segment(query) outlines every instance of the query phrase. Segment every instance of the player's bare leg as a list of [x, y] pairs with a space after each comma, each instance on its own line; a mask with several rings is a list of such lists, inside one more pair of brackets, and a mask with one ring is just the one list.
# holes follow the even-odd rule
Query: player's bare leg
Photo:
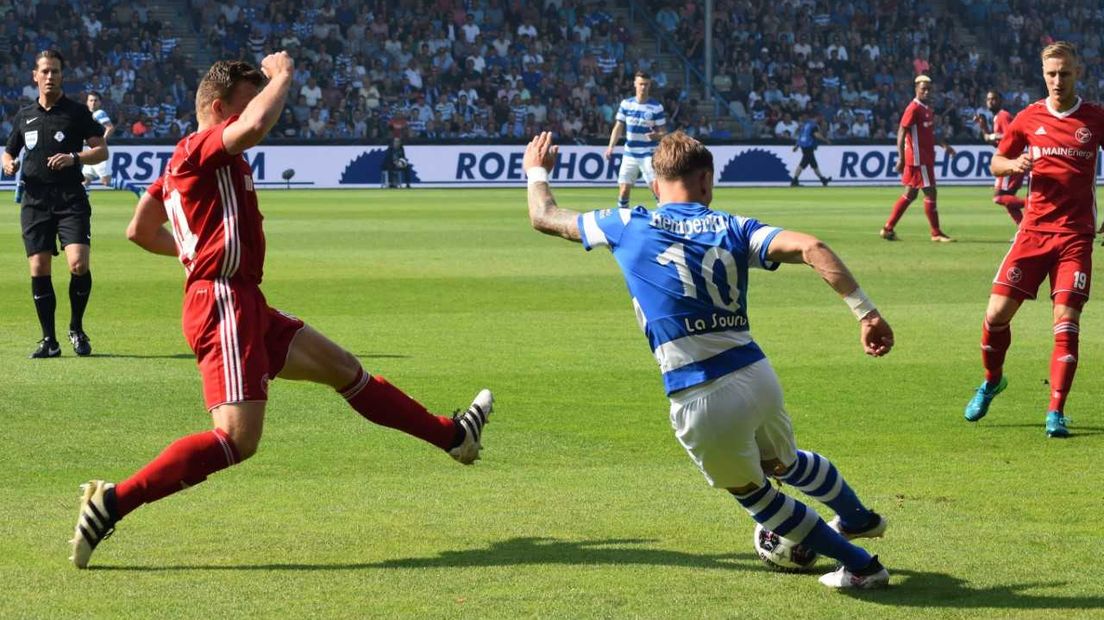
[[1046, 436], [1057, 438], [1069, 437], [1068, 421], [1064, 413], [1065, 403], [1077, 369], [1079, 350], [1079, 324], [1081, 313], [1079, 308], [1064, 304], [1056, 303], [1053, 309], [1054, 346], [1050, 366], [1050, 381], [1051, 393], [1046, 422]]
[[929, 222], [931, 234], [931, 240], [934, 242], [950, 242], [954, 241], [941, 230], [936, 200], [937, 198], [937, 191], [935, 187], [927, 187], [922, 190], [924, 194], [924, 206], [925, 214]]
[[493, 396], [489, 390], [482, 390], [465, 412], [454, 417], [432, 415], [425, 407], [381, 377], [367, 374], [355, 356], [307, 324], [293, 339], [290, 346], [287, 361], [278, 377], [285, 379], [310, 381], [330, 386], [342, 395], [356, 411], [371, 422], [399, 430], [443, 449], [461, 463], [470, 464], [479, 458], [482, 431], [493, 408]]
[[79, 356], [86, 356], [91, 355], [92, 351], [88, 337], [83, 328], [83, 318], [89, 299], [92, 288], [92, 277], [89, 264], [90, 254], [90, 246], [86, 244], [69, 244], [64, 247], [70, 273], [69, 294], [71, 314], [68, 336], [75, 353]]
[[799, 164], [795, 169], [791, 178], [790, 185], [792, 187], [796, 187], [800, 185], [799, 178], [806, 166]]
[[1003, 366], [1011, 341], [1011, 321], [1022, 304], [1021, 300], [994, 293], [990, 297], [983, 324], [981, 347], [982, 360], [985, 373], [985, 378], [965, 408], [964, 417], [967, 421], [976, 422], [986, 415], [993, 399], [1007, 387], [1007, 380], [1003, 373]]
[[619, 184], [618, 207], [627, 207], [629, 206], [632, 184], [626, 184], [623, 183]]
[[818, 166], [812, 166], [812, 169], [820, 181], [823, 186], [827, 186], [833, 179], [824, 175], [820, 171]]
[[56, 310], [56, 298], [52, 281], [52, 255], [49, 251], [29, 255], [28, 260], [31, 279], [31, 292], [37, 316], [41, 326], [42, 337], [35, 350], [28, 356], [32, 359], [52, 358], [60, 356], [61, 350], [56, 338], [55, 316]]
[[240, 462], [255, 454], [262, 434], [265, 406], [264, 401], [250, 401], [221, 405], [210, 410], [215, 429], [181, 438], [172, 443], [153, 460], [129, 478], [116, 485], [100, 480], [93, 480], [81, 487], [83, 492], [74, 537], [71, 541], [71, 561], [79, 568], [85, 568], [92, 553], [99, 543], [113, 532], [117, 522], [142, 505], [153, 502], [203, 482], [210, 475]]
[[914, 201], [918, 194], [918, 189], [914, 187], [909, 187], [897, 200], [894, 204], [889, 218], [881, 230], [880, 236], [887, 241], [896, 241], [898, 238], [895, 232], [895, 226], [903, 216], [910, 204]]

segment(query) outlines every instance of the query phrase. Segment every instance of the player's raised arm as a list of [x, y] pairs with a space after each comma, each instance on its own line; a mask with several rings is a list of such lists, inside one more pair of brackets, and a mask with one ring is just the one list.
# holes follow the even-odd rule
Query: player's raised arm
[[866, 296], [844, 263], [824, 242], [810, 235], [791, 231], [782, 231], [771, 240], [766, 256], [771, 262], [794, 263], [804, 263], [816, 270], [827, 283], [844, 299], [861, 324], [861, 340], [866, 354], [878, 357], [887, 354], [894, 344], [893, 333], [888, 323], [883, 319], [871, 300]]
[[544, 132], [534, 137], [528, 145], [524, 154], [523, 163], [528, 179], [528, 201], [530, 220], [533, 228], [545, 234], [556, 235], [575, 242], [582, 242], [578, 226], [579, 213], [569, 209], [560, 208], [553, 197], [548, 180], [558, 153], [558, 147], [552, 144], [551, 132]]
[[[168, 221], [163, 202], [147, 191], [140, 198], [131, 221], [128, 226], [126, 233], [128, 240], [148, 251], [155, 254], [177, 257], [178, 253], [177, 247], [172, 235], [164, 225]], [[151, 189], [160, 185], [158, 181]]]
[[222, 139], [227, 152], [236, 155], [254, 146], [263, 139], [279, 119], [293, 78], [294, 63], [287, 52], [282, 51], [266, 56], [261, 63], [261, 70], [269, 80], [266, 86], [249, 102], [236, 121], [227, 125], [223, 132]]

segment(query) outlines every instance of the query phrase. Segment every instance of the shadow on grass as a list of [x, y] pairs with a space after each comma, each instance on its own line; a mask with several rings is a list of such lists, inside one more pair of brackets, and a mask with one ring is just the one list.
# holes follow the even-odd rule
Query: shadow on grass
[[194, 355], [190, 353], [186, 353], [158, 355], [111, 353], [93, 353], [91, 357], [98, 358], [138, 359], [194, 359]]
[[874, 604], [895, 607], [968, 609], [1040, 609], [1071, 610], [1104, 609], [1104, 596], [1052, 596], [1024, 593], [1025, 590], [1041, 588], [1058, 588], [1066, 586], [1069, 582], [1059, 581], [1022, 583], [975, 588], [969, 586], [965, 580], [944, 573], [904, 570], [893, 570], [891, 566], [893, 585], [886, 590], [866, 591], [843, 590], [845, 595]]
[[[1081, 436], [1099, 435], [1104, 434], [1104, 427], [1092, 426], [1083, 426], [1070, 424], [1070, 436], [1063, 439], [1075, 439]], [[1029, 424], [1008, 424], [994, 423], [987, 426], [1002, 428], [1031, 428], [1040, 430], [1040, 436], [1042, 436], [1043, 425], [1039, 423]]]
[[576, 541], [566, 541], [548, 538], [522, 537], [493, 543], [485, 548], [443, 552], [435, 556], [394, 559], [375, 563], [219, 565], [132, 566], [110, 565], [93, 566], [94, 570], [144, 571], [223, 570], [272, 570], [307, 571], [472, 567], [531, 565], [634, 565], [675, 566], [732, 570], [765, 570], [753, 553], [738, 553], [711, 555], [650, 548], [646, 545], [656, 541], [643, 539], [619, 539]]

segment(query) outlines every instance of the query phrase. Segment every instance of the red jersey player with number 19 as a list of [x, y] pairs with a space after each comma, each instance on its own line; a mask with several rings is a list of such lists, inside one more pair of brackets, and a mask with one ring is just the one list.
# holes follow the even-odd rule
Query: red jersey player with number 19
[[[208, 476], [254, 455], [261, 437], [269, 381], [274, 378], [309, 381], [331, 386], [366, 420], [403, 431], [440, 448], [465, 465], [479, 458], [481, 432], [494, 403], [490, 390], [481, 390], [465, 413], [451, 417], [437, 416], [382, 378], [365, 373], [356, 357], [300, 320], [269, 307], [260, 287], [266, 242], [252, 176], [242, 152], [261, 141], [280, 116], [292, 80], [293, 64], [286, 51], [264, 57], [259, 71], [244, 61], [215, 62], [196, 90], [198, 130], [179, 142], [163, 176], [141, 198], [127, 236], [150, 252], [178, 256], [187, 274], [182, 326], [187, 341], [195, 353], [204, 386], [204, 397], [216, 428], [177, 440], [137, 473], [116, 485], [95, 479], [84, 486], [70, 558], [78, 568], [86, 567], [93, 550], [123, 517], [140, 506], [204, 481]], [[171, 234], [162, 224], [171, 222]]]
[[[989, 90], [986, 96], [986, 106], [993, 115], [993, 131], [989, 131], [985, 117], [976, 114], [975, 119], [982, 133], [982, 138], [987, 142], [997, 147], [1013, 121], [1013, 116], [1006, 110], [1002, 109], [1002, 96], [997, 90]], [[1016, 196], [1024, 181], [1024, 174], [1020, 173], [995, 178], [993, 202], [1003, 206], [1017, 225], [1022, 221], [1023, 217], [1024, 200]]]
[[1089, 298], [1092, 271], [1091, 256], [1096, 229], [1095, 176], [1098, 150], [1104, 137], [1104, 107], [1082, 101], [1076, 94], [1076, 84], [1080, 68], [1076, 50], [1070, 43], [1060, 42], [1047, 46], [1041, 53], [1043, 73], [1049, 97], [1025, 108], [1016, 117], [1001, 140], [990, 166], [994, 175], [1000, 177], [1031, 172], [1027, 205], [1021, 226], [995, 277], [983, 327], [981, 347], [985, 379], [965, 409], [965, 420], [973, 422], [985, 417], [992, 399], [1007, 387], [1002, 365], [1011, 339], [1010, 322], [1025, 299], [1033, 299], [1044, 278], [1049, 278], [1051, 285], [1054, 343], [1050, 367], [1050, 399], [1045, 425], [1047, 437], [1069, 436], [1064, 408], [1077, 366], [1080, 316], [1083, 305]]
[[[924, 194], [924, 208], [930, 227], [931, 241], [936, 242], [949, 242], [953, 240], [941, 231], [936, 202], [936, 183], [934, 171], [935, 154], [934, 113], [931, 107], [931, 78], [925, 75], [915, 77], [915, 97], [906, 108], [898, 127], [897, 142], [898, 158], [894, 168], [902, 175], [902, 184], [907, 187], [906, 191], [895, 203], [890, 216], [880, 233], [881, 237], [888, 241], [898, 240], [895, 230], [896, 225], [921, 190]], [[955, 150], [945, 141], [940, 144], [948, 156], [954, 156]]]

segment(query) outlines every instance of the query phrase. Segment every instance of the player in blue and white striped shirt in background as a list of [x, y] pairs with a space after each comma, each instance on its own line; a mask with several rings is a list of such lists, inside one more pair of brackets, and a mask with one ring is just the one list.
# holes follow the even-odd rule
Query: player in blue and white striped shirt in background
[[[95, 179], [99, 179], [106, 188], [123, 189], [131, 191], [141, 199], [144, 187], [119, 178], [112, 180], [109, 165], [109, 159], [98, 164], [82, 166], [82, 171], [84, 178], [84, 183], [86, 187]], [[87, 95], [86, 102], [87, 107], [92, 113], [93, 119], [105, 128], [104, 139], [108, 140], [114, 132], [115, 128], [106, 111], [102, 109], [102, 98], [98, 92], [92, 91]]]
[[[660, 366], [670, 405], [670, 420], [679, 441], [712, 486], [727, 490], [761, 526], [840, 562], [842, 567], [821, 577], [820, 582], [833, 588], [873, 588], [887, 585], [890, 575], [876, 558], [849, 540], [883, 536], [887, 521], [863, 505], [834, 465], [817, 452], [798, 450], [777, 376], [748, 329], [747, 292], [750, 269], [776, 270], [782, 263], [807, 263], [848, 303], [860, 324], [860, 339], [866, 353], [879, 358], [893, 347], [893, 333], [841, 260], [824, 243], [809, 235], [768, 226], [756, 220], [710, 209], [714, 171], [712, 154], [697, 141], [678, 131], [662, 139], [656, 152], [654, 190], [660, 202], [653, 212], [641, 206], [580, 213], [558, 207], [547, 182], [557, 154], [549, 133], [538, 135], [527, 147], [523, 162], [528, 179], [528, 201], [531, 224], [538, 231], [581, 243], [586, 250], [605, 246], [612, 254], [625, 278], [637, 319]], [[768, 475], [829, 506], [837, 516], [827, 524], [814, 509], [771, 485]]]
[[616, 120], [605, 155], [606, 159], [611, 159], [615, 147], [624, 133], [626, 141], [618, 177], [619, 188], [618, 207], [628, 207], [631, 191], [636, 179], [642, 176], [646, 184], [650, 186], [654, 178], [652, 156], [661, 138], [666, 131], [666, 119], [662, 104], [649, 96], [652, 82], [649, 74], [639, 70], [634, 77], [635, 96], [622, 101], [616, 113]]

